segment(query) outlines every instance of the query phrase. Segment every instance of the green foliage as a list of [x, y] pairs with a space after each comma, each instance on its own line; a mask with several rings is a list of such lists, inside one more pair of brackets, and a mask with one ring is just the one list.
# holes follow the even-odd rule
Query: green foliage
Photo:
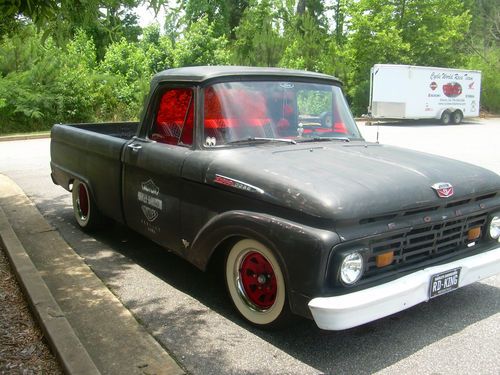
[[412, 1], [407, 0], [404, 10], [400, 7], [396, 7], [403, 40], [411, 46], [408, 56], [412, 64], [417, 65], [457, 67], [463, 62], [464, 38], [469, 29], [471, 18], [469, 13], [465, 8], [462, 0], [448, 0], [444, 2], [440, 0]]
[[149, 72], [155, 73], [173, 67], [173, 55], [174, 53], [172, 40], [169, 36], [161, 35], [158, 24], [144, 28], [143, 37], [139, 45], [147, 59], [148, 68]]
[[241, 22], [235, 31], [236, 35], [236, 40], [233, 46], [233, 54], [232, 58], [235, 63], [239, 65], [258, 66], [277, 66], [281, 59], [284, 48], [284, 39], [279, 33], [279, 25], [274, 20], [278, 14], [269, 0], [254, 3], [245, 10]]
[[19, 34], [11, 38], [4, 37], [1, 47], [3, 57], [0, 69], [2, 76], [0, 80], [0, 119], [1, 133], [26, 130], [30, 131], [42, 129], [50, 117], [54, 104], [55, 94], [53, 90], [47, 89], [47, 85], [52, 83], [57, 72], [58, 62], [58, 56], [54, 51], [54, 47], [50, 40], [44, 47], [37, 39], [37, 35], [33, 27], [29, 27], [23, 31], [21, 39]]
[[[379, 63], [398, 63], [429, 66], [462, 67], [483, 71], [481, 106], [491, 112], [500, 112], [500, 2], [465, 0], [335, 0], [328, 2], [321, 0], [179, 0], [176, 5], [169, 1], [164, 32], [154, 25], [140, 30], [133, 9], [138, 3], [147, 3], [156, 11], [168, 2], [161, 0], [89, 0], [81, 1], [57, 0], [38, 1], [26, 0], [6, 0], [0, 6], [0, 133], [48, 129], [54, 122], [75, 122], [137, 119], [152, 75], [167, 68], [195, 65], [235, 64], [257, 66], [276, 66], [317, 71], [335, 75], [344, 82], [346, 94], [355, 114], [365, 113], [369, 95], [369, 72], [372, 65]], [[299, 102], [308, 112], [315, 113], [322, 109], [324, 98], [303, 96]]]
[[[148, 89], [148, 84], [152, 74], [148, 67], [152, 64], [137, 43], [129, 43], [124, 40], [111, 45], [105, 58], [101, 63], [97, 62], [95, 45], [90, 37], [80, 29], [63, 51], [50, 39], [42, 43], [41, 36], [29, 25], [22, 34], [22, 39], [17, 36], [10, 38], [4, 37], [0, 47], [3, 57], [0, 63], [0, 70], [3, 76], [0, 80], [0, 134], [13, 132], [42, 130], [47, 129], [55, 122], [78, 122], [137, 119], [140, 111], [143, 97]], [[30, 48], [22, 48], [25, 44]]]
[[325, 66], [330, 64], [329, 60], [333, 58], [329, 53], [328, 42], [329, 37], [326, 30], [320, 26], [312, 16], [305, 14], [295, 19], [295, 24], [287, 30], [285, 37], [286, 41], [286, 47], [279, 65], [283, 67], [313, 71], [321, 71], [325, 70]]
[[68, 44], [66, 53], [61, 56], [59, 71], [55, 78], [54, 89], [57, 94], [55, 104], [56, 116], [55, 120], [59, 122], [77, 122], [92, 121], [95, 117], [95, 104], [97, 84], [94, 70], [96, 66], [96, 50], [93, 41], [81, 30], [79, 30], [72, 41]]
[[128, 42], [123, 37], [123, 39], [110, 45], [107, 50], [103, 60], [99, 66], [98, 71], [102, 73], [106, 79], [101, 81], [99, 91], [109, 100], [104, 100], [101, 110], [101, 116], [115, 120], [122, 119], [131, 119], [136, 118], [140, 112], [142, 104], [141, 100], [147, 91], [149, 82], [152, 75], [150, 68], [152, 64], [151, 57], [147, 55], [148, 50], [142, 49], [140, 44]]
[[479, 54], [472, 55], [468, 63], [467, 68], [481, 70], [482, 74], [481, 105], [486, 111], [493, 113], [500, 113], [500, 48], [491, 48], [482, 55], [477, 55]]
[[179, 67], [183, 66], [204, 65], [221, 65], [228, 64], [230, 59], [230, 54], [226, 47], [228, 43], [226, 36], [217, 36], [213, 24], [209, 22], [207, 17], [202, 17], [187, 30], [182, 38], [176, 44], [175, 49], [173, 54], [174, 66]]
[[325, 112], [331, 111], [332, 96], [332, 92], [323, 92], [316, 90], [309, 91], [300, 91], [297, 96], [298, 111], [302, 114], [306, 114], [316, 116], [318, 116]]
[[190, 27], [194, 24], [205, 18], [208, 23], [212, 25], [212, 31], [216, 37], [224, 35], [233, 40], [235, 36], [234, 30], [238, 26], [243, 15], [249, 4], [249, 0], [233, 0], [229, 1], [225, 0], [180, 0], [181, 6], [184, 11], [187, 26]]
[[388, 63], [430, 66], [459, 67], [464, 61], [463, 44], [470, 22], [470, 17], [461, 0], [450, 0], [446, 2], [438, 0], [404, 0], [397, 2], [374, 0], [360, 0], [350, 5], [350, 12], [352, 17], [349, 22], [349, 29], [352, 33], [348, 39], [346, 48], [349, 52], [348, 64], [351, 68], [347, 78], [347, 82], [349, 86], [348, 93], [352, 100], [353, 111], [358, 114], [365, 113], [368, 102], [369, 81], [369, 69], [376, 63]]

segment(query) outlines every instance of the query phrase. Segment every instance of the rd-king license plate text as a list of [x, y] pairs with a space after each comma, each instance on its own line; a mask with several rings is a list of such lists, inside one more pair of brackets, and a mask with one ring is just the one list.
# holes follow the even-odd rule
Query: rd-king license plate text
[[449, 292], [453, 290], [458, 288], [461, 268], [454, 268], [456, 269], [449, 270], [433, 275], [432, 276], [430, 282], [429, 297], [432, 298]]

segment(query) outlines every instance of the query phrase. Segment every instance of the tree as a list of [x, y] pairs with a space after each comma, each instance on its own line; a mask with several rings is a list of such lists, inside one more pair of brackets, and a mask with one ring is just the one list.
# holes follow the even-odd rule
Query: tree
[[407, 57], [410, 45], [404, 42], [401, 31], [398, 27], [398, 21], [394, 16], [394, 7], [391, 3], [372, 0], [360, 0], [359, 2], [351, 4], [350, 10], [351, 18], [349, 25], [350, 35], [346, 47], [348, 51], [347, 60], [349, 68], [347, 80], [349, 94], [353, 111], [358, 114], [366, 113], [369, 94], [369, 75], [370, 67], [376, 63], [409, 63]]
[[285, 32], [286, 47], [279, 65], [284, 67], [314, 71], [324, 71], [327, 69], [328, 61], [332, 56], [327, 52], [330, 52], [328, 41], [329, 37], [326, 29], [317, 24], [316, 20], [308, 14], [304, 14], [295, 16], [295, 26], [287, 28]]
[[230, 54], [227, 48], [228, 42], [225, 36], [218, 36], [215, 30], [215, 26], [208, 21], [208, 17], [202, 17], [197, 22], [192, 24], [186, 31], [181, 39], [176, 43], [173, 54], [174, 58], [174, 66], [179, 67], [183, 66], [204, 65], [221, 65], [228, 64], [230, 59]]
[[169, 36], [160, 34], [160, 30], [158, 25], [153, 25], [146, 27], [143, 31], [143, 36], [141, 41], [139, 44], [144, 54], [148, 58], [149, 72], [155, 73], [173, 67], [174, 63], [173, 59], [174, 53], [173, 49], [174, 49], [172, 41]]
[[465, 8], [462, 0], [449, 0], [445, 2], [438, 0], [403, 0], [396, 7], [396, 12], [399, 16], [399, 24], [403, 41], [411, 46], [408, 56], [411, 63], [417, 65], [458, 67], [464, 62], [464, 39], [469, 29], [471, 18], [469, 13]]
[[149, 88], [149, 83], [153, 73], [150, 69], [150, 61], [144, 49], [137, 43], [129, 42], [123, 37], [120, 41], [113, 43], [107, 48], [106, 53], [98, 68], [99, 72], [105, 75], [108, 79], [102, 80], [98, 89], [100, 93], [104, 97], [101, 116], [106, 118], [113, 117], [117, 120], [115, 114], [119, 114], [121, 119], [130, 119], [137, 118], [142, 107], [142, 102]]
[[233, 61], [240, 65], [263, 66], [277, 66], [282, 56], [284, 48], [284, 41], [279, 32], [279, 24], [275, 21], [277, 17], [277, 10], [269, 0], [253, 2], [245, 11], [240, 24], [235, 30], [236, 36], [236, 40], [233, 46]]
[[[97, 41], [97, 52], [98, 58], [102, 58], [107, 45], [124, 37], [130, 41], [136, 41], [141, 31], [137, 24], [137, 16], [131, 12], [143, 0], [127, 0], [123, 1], [113, 0], [87, 0], [83, 1], [61, 0], [46, 0], [42, 1], [26, 0], [6, 0], [0, 6], [0, 31], [3, 35], [16, 33], [18, 28], [31, 22], [36, 26], [39, 31], [43, 31], [43, 40], [50, 36], [60, 45], [64, 46], [79, 30], [83, 30]], [[151, 7], [158, 7], [164, 1], [152, 0], [148, 2]]]
[[249, 0], [181, 0], [181, 6], [185, 13], [186, 22], [188, 27], [197, 22], [201, 19], [206, 17], [209, 24], [213, 25], [213, 30], [216, 36], [225, 36], [229, 39], [235, 39], [235, 29], [239, 24], [245, 10], [249, 4]]
[[396, 1], [360, 0], [351, 4], [349, 8], [351, 16], [349, 27], [350, 34], [348, 39], [347, 48], [349, 52], [348, 65], [351, 69], [348, 75], [349, 94], [352, 100], [353, 108], [355, 113], [365, 113], [369, 95], [369, 69], [376, 63], [387, 63], [450, 67], [460, 67], [465, 61], [464, 39], [470, 24], [470, 15], [460, 0], [451, 0], [444, 2], [437, 0], [404, 0]]
[[485, 110], [496, 113], [500, 112], [500, 69], [500, 2], [491, 0], [466, 1], [472, 18], [470, 30], [466, 38], [466, 47], [468, 51], [468, 60], [465, 66], [470, 69], [482, 70], [482, 80], [481, 105]]

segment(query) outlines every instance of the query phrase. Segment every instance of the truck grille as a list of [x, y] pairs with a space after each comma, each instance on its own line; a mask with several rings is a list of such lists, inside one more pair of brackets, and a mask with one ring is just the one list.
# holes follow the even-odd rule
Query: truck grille
[[[481, 234], [484, 233], [485, 225], [487, 221], [487, 214], [483, 213], [469, 216], [462, 218], [443, 221], [436, 223], [431, 223], [411, 228], [404, 232], [388, 237], [380, 238], [372, 240], [369, 244], [372, 256], [369, 258], [365, 278], [369, 277], [373, 275], [393, 269], [401, 268], [430, 259], [436, 258], [453, 253], [457, 253], [466, 249], [468, 244], [473, 241], [468, 241], [468, 231], [472, 228], [481, 227]], [[394, 251], [394, 260], [392, 265], [381, 268], [377, 268], [376, 263], [376, 255], [384, 253], [390, 251]]]

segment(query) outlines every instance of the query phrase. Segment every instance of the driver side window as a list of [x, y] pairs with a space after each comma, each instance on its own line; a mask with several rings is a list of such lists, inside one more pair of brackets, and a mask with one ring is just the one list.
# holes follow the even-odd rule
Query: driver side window
[[193, 90], [189, 88], [171, 88], [161, 93], [157, 111], [150, 136], [151, 139], [160, 143], [175, 145], [188, 146], [192, 145], [193, 139], [194, 111], [194, 97]]

